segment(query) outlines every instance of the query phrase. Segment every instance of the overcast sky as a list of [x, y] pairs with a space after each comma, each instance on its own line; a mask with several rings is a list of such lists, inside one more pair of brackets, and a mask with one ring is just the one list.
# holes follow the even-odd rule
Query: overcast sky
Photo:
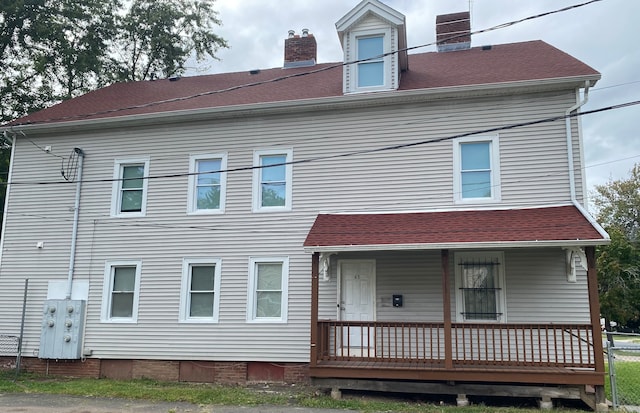
[[[540, 39], [576, 57], [600, 72], [603, 77], [590, 92], [590, 100], [584, 111], [632, 101], [640, 100], [640, 0], [602, 0], [593, 4], [471, 37], [473, 46], [507, 43]], [[216, 32], [226, 39], [231, 47], [219, 52], [220, 61], [206, 63], [197, 70], [190, 69], [186, 75], [240, 71], [261, 68], [281, 67], [283, 63], [284, 40], [290, 28], [300, 34], [302, 28], [308, 28], [318, 41], [318, 59], [320, 63], [342, 61], [342, 51], [335, 27], [337, 21], [359, 3], [359, 0], [217, 0], [216, 5], [222, 25]], [[573, 5], [587, 2], [587, 0], [459, 0], [382, 0], [385, 4], [406, 15], [408, 46], [427, 45], [435, 40], [435, 19], [437, 15], [468, 10], [471, 6], [472, 32], [508, 22]], [[640, 163], [640, 105], [586, 116], [582, 120], [588, 189], [613, 179], [627, 178], [634, 163]], [[412, 53], [435, 51], [434, 46], [417, 49]]]

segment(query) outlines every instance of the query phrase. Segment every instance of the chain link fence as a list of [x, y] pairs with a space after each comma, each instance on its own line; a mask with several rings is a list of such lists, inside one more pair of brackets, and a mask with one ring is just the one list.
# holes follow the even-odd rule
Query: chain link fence
[[614, 410], [626, 412], [640, 412], [640, 334], [629, 334], [617, 335], [609, 335], [610, 339], [607, 343], [607, 357], [609, 366], [609, 376], [611, 387], [611, 400]]

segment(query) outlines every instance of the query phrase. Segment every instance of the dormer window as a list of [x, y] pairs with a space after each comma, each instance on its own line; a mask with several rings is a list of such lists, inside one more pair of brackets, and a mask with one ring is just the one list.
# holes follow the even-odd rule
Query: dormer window
[[376, 87], [383, 86], [385, 78], [384, 61], [382, 56], [384, 53], [384, 37], [381, 35], [377, 36], [369, 36], [357, 38], [357, 42], [358, 76], [358, 88], [371, 87]]
[[408, 69], [408, 60], [406, 48], [406, 37], [405, 16], [377, 0], [364, 0], [336, 23], [336, 27], [343, 47], [345, 64], [343, 72], [343, 93], [350, 93], [388, 91], [398, 89], [400, 81], [400, 73]]

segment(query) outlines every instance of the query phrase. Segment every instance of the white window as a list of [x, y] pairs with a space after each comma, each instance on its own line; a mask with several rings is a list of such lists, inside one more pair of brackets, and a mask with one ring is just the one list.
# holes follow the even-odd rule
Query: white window
[[506, 321], [505, 305], [504, 256], [501, 252], [489, 252], [464, 252], [455, 254], [456, 296], [457, 321], [484, 322]]
[[106, 263], [103, 290], [103, 294], [101, 314], [101, 321], [106, 322], [114, 322], [133, 323], [137, 322], [140, 279], [141, 267], [141, 261], [114, 261]]
[[263, 150], [254, 152], [253, 195], [253, 212], [274, 211], [287, 211], [291, 210], [292, 200], [292, 166], [290, 162], [292, 161], [293, 153], [291, 149], [287, 150]]
[[384, 60], [382, 56], [384, 52], [384, 37], [380, 35], [357, 38], [357, 60], [362, 62], [358, 62], [357, 73], [358, 73], [357, 80], [359, 88], [370, 87], [376, 87], [383, 86], [385, 82]]
[[112, 216], [144, 216], [146, 212], [147, 191], [149, 162], [149, 158], [139, 158], [135, 159], [123, 159], [115, 161], [114, 172], [114, 176], [111, 212]]
[[224, 212], [226, 188], [226, 178], [227, 158], [226, 154], [204, 154], [190, 156], [190, 164], [188, 210], [189, 213], [220, 213]]
[[494, 137], [471, 137], [461, 138], [454, 141], [454, 198], [456, 202], [476, 202], [499, 201], [501, 197], [500, 190], [499, 149], [498, 136]]
[[251, 322], [286, 322], [287, 318], [288, 288], [288, 257], [268, 257], [266, 258], [251, 258], [249, 266], [249, 277], [247, 315], [247, 320]]
[[389, 90], [398, 86], [395, 77], [399, 70], [392, 70], [392, 65], [397, 64], [397, 57], [390, 52], [394, 49], [391, 39], [392, 30], [390, 28], [381, 30], [361, 30], [349, 33], [349, 47], [345, 58], [356, 62], [344, 67], [345, 92], [349, 93], [366, 92]]
[[185, 322], [217, 322], [220, 295], [221, 259], [184, 259], [183, 264], [182, 289], [180, 312], [180, 321]]

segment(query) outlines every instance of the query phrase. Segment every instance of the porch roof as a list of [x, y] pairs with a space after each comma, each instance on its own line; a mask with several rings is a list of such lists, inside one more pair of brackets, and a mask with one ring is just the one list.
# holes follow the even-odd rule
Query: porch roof
[[305, 250], [312, 252], [418, 249], [442, 249], [562, 246], [582, 246], [606, 244], [609, 240], [605, 232], [576, 206], [558, 206], [554, 207], [519, 209], [458, 211], [367, 214], [319, 214], [304, 243]]

